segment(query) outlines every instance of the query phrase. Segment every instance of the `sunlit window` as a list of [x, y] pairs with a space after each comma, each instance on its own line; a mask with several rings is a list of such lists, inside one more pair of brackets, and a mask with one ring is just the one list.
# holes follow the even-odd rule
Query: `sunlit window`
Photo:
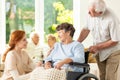
[[73, 0], [44, 0], [44, 25], [45, 35], [47, 35], [51, 33], [55, 35], [56, 37], [55, 30], [57, 25], [61, 23], [66, 22], [73, 23]]
[[[83, 22], [79, 20], [83, 18], [81, 17], [80, 19], [80, 0], [0, 0], [0, 31], [1, 29], [0, 34], [2, 34], [0, 38], [0, 51], [1, 53], [8, 42], [10, 33], [13, 31], [18, 29], [25, 30], [26, 34], [27, 32], [27, 38], [31, 32], [35, 30], [37, 32], [39, 32], [40, 36], [40, 42], [44, 44], [45, 41], [46, 43], [46, 36], [51, 33], [57, 36], [55, 32], [55, 29], [57, 25], [63, 22], [66, 22], [73, 23], [73, 24], [76, 29], [76, 31], [74, 35], [76, 35], [74, 39], [77, 39], [77, 37], [80, 31], [80, 22], [84, 23]], [[81, 10], [83, 10], [82, 8]], [[7, 13], [4, 13], [5, 12]]]
[[6, 42], [8, 42], [9, 38], [9, 34], [13, 31], [18, 29], [23, 30], [25, 30], [27, 34], [27, 35], [31, 33], [30, 32], [34, 30], [35, 18], [35, 0], [29, 0], [31, 1], [27, 0], [6, 0]]

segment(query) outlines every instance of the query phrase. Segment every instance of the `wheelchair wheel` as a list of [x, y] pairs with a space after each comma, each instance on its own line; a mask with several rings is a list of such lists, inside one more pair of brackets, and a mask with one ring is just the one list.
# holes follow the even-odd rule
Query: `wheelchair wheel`
[[88, 73], [83, 75], [77, 80], [89, 80], [93, 79], [94, 80], [98, 80], [98, 78], [94, 75], [90, 73]]

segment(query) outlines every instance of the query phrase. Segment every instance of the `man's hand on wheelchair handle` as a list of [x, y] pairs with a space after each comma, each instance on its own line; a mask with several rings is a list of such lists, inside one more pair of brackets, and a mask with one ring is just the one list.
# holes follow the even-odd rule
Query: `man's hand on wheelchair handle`
[[97, 45], [93, 45], [95, 46], [90, 46], [89, 49], [90, 52], [94, 54], [98, 52], [99, 50]]

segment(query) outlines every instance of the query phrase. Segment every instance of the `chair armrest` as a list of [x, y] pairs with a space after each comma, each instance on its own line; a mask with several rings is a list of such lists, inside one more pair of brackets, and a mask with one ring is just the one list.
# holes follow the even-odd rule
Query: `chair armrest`
[[72, 62], [68, 64], [71, 65], [84, 68], [89, 68], [90, 67], [89, 64], [84, 63]]
[[83, 73], [84, 72], [88, 73], [90, 69], [90, 68], [89, 64], [85, 63], [72, 62], [68, 64], [74, 66], [82, 68], [84, 69]]

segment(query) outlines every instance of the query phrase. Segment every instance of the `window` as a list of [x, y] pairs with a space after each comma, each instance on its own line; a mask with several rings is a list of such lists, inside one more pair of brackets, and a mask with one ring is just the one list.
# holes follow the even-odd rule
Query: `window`
[[45, 36], [51, 33], [55, 35], [56, 37], [55, 29], [57, 25], [63, 22], [66, 22], [73, 23], [73, 0], [44, 0], [44, 26]]
[[[0, 0], [0, 13], [1, 11], [0, 18], [0, 34], [2, 34], [0, 38], [0, 52], [2, 52], [6, 44], [4, 43], [8, 43], [8, 39], [10, 32], [14, 30], [14, 28], [10, 29], [11, 28], [6, 25], [9, 25], [8, 14], [10, 10], [10, 1], [14, 1], [12, 3], [12, 8], [11, 8], [13, 12], [11, 16], [14, 20], [15, 16], [18, 16], [16, 17], [17, 19], [15, 20], [19, 20], [17, 22], [11, 21], [12, 25], [17, 23], [18, 26], [16, 28], [14, 25], [15, 29], [21, 29], [26, 31], [27, 32], [27, 36], [35, 27], [35, 31], [36, 31], [40, 33], [41, 42], [44, 43], [44, 39], [45, 35], [50, 34], [48, 33], [53, 33], [55, 32], [54, 28], [55, 30], [54, 24], [59, 24], [63, 21], [61, 16], [62, 14], [58, 16], [58, 12], [59, 13], [55, 8], [54, 4], [63, 5], [65, 9], [64, 8], [63, 13], [64, 11], [68, 12], [65, 10], [73, 11], [71, 18], [74, 20], [69, 19], [71, 20], [74, 25], [75, 29], [76, 27], [76, 34], [79, 34], [80, 28], [80, 1], [78, 0], [30, 0], [32, 1], [26, 0]], [[57, 21], [57, 17], [59, 18]], [[33, 24], [29, 24], [29, 22], [31, 23]], [[6, 14], [4, 13], [5, 11], [6, 13]], [[75, 35], [77, 36], [79, 35]], [[28, 20], [29, 19], [31, 20]]]
[[35, 18], [35, 0], [30, 0], [32, 1], [26, 0], [6, 0], [6, 41], [7, 43], [9, 39], [9, 35], [12, 31], [20, 29], [18, 30], [26, 30], [24, 31], [28, 34], [27, 35], [31, 34], [29, 33], [34, 30]]

